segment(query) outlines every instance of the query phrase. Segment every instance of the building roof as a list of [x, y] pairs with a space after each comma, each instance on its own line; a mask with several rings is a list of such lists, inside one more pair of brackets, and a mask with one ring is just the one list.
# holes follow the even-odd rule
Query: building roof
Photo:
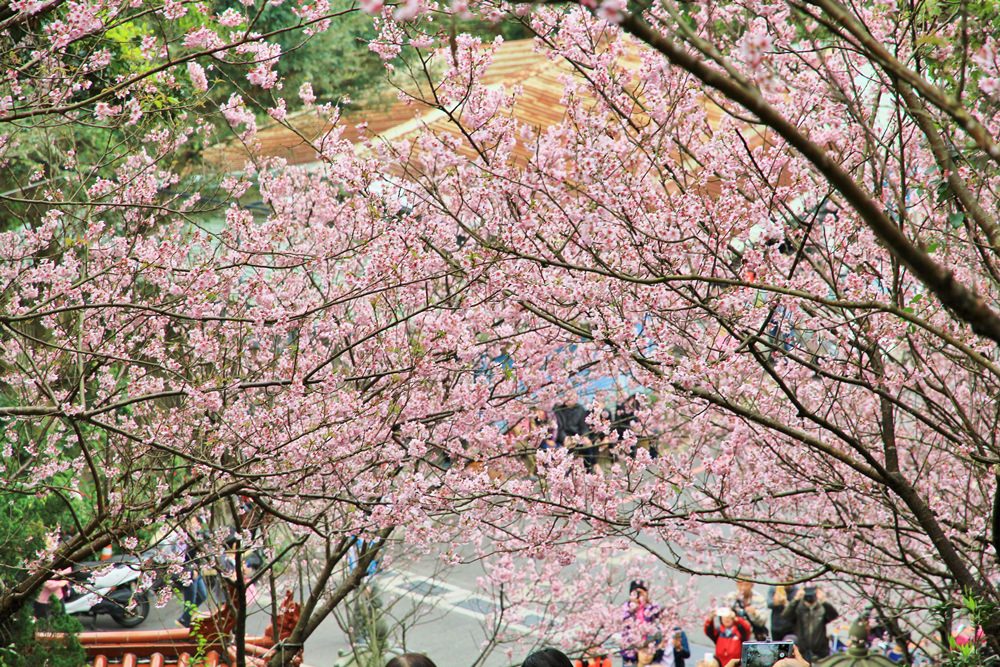
[[[197, 635], [189, 628], [78, 633], [77, 638], [83, 647], [87, 657], [86, 667], [136, 667], [140, 664], [152, 667], [185, 667], [196, 664], [200, 667], [233, 667], [236, 663], [236, 648], [230, 639], [236, 620], [234, 610], [224, 603], [217, 611], [199, 622]], [[288, 639], [297, 623], [301, 612], [301, 606], [294, 601], [292, 592], [288, 591], [278, 610], [278, 614], [262, 636], [246, 637], [243, 644], [249, 667], [264, 667], [275, 646], [274, 638], [276, 626], [278, 640]], [[38, 639], [59, 641], [66, 637], [61, 633], [37, 633]], [[301, 663], [301, 651], [297, 651], [294, 661]], [[230, 590], [230, 599], [235, 599], [235, 590]]]
[[[498, 48], [482, 80], [486, 86], [520, 87], [520, 92], [512, 108], [505, 110], [522, 124], [542, 131], [561, 122], [567, 110], [562, 101], [565, 92], [564, 77], [578, 75], [563, 58], [549, 58], [533, 39], [505, 41]], [[341, 117], [342, 138], [355, 144], [360, 151], [365, 139], [395, 140], [411, 136], [425, 126], [438, 134], [460, 137], [459, 150], [473, 157], [474, 150], [444, 113], [419, 102], [401, 100], [396, 93], [346, 107]], [[289, 115], [287, 125], [272, 123], [258, 131], [253, 155], [264, 157], [282, 157], [291, 165], [305, 165], [319, 161], [315, 146], [331, 128], [331, 124], [313, 110]], [[204, 158], [209, 164], [228, 170], [242, 168], [249, 155], [248, 149], [235, 138], [205, 149]], [[709, 132], [718, 127], [725, 112], [705, 96], [703, 103]], [[746, 144], [751, 150], [767, 143], [767, 136], [761, 128], [743, 124]], [[637, 68], [640, 63], [639, 50], [644, 47], [634, 45], [626, 50], [622, 60], [627, 69]], [[513, 158], [521, 165], [532, 157], [533, 148], [520, 140], [513, 150]], [[721, 188], [721, 180], [709, 177], [697, 187], [710, 196], [717, 196]], [[632, 119], [639, 127], [649, 121], [640, 111], [632, 110]], [[784, 172], [778, 178], [784, 180]]]
[[[503, 41], [481, 81], [486, 86], [511, 88], [518, 85], [522, 91], [510, 113], [522, 123], [541, 129], [555, 125], [563, 119], [567, 107], [561, 102], [564, 92], [562, 77], [573, 72], [571, 67], [561, 59], [551, 59], [536, 47], [534, 39]], [[404, 101], [394, 92], [345, 108], [342, 119], [343, 138], [353, 142], [377, 136], [392, 139], [403, 137], [426, 125], [437, 131], [458, 134], [458, 130], [442, 113], [419, 102]], [[307, 164], [317, 160], [316, 150], [310, 145], [330, 130], [330, 124], [313, 111], [290, 114], [286, 122], [290, 127], [275, 122], [261, 129], [255, 137], [260, 146], [253, 153], [260, 156], [275, 156], [284, 158], [291, 164]], [[248, 151], [239, 140], [230, 139], [205, 150], [204, 156], [209, 163], [219, 166], [241, 165], [248, 156]], [[631, 59], [629, 64], [638, 65], [638, 59]]]

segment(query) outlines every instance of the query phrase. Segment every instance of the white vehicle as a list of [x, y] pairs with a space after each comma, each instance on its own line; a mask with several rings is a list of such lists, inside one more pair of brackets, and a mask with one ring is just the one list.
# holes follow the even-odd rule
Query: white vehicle
[[151, 595], [149, 591], [134, 592], [142, 573], [142, 562], [134, 556], [117, 556], [108, 561], [80, 563], [69, 577], [73, 582], [68, 596], [62, 600], [67, 614], [96, 616], [100, 614], [110, 615], [113, 621], [122, 627], [133, 628], [144, 622], [149, 614], [151, 605]]

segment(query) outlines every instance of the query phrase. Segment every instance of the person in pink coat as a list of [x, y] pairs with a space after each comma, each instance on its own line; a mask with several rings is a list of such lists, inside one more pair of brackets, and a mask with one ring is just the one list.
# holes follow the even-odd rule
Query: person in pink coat
[[34, 616], [39, 619], [47, 618], [51, 615], [52, 609], [52, 599], [62, 600], [70, 583], [65, 577], [71, 572], [71, 568], [65, 568], [54, 572], [56, 577], [45, 582], [42, 587], [34, 603]]

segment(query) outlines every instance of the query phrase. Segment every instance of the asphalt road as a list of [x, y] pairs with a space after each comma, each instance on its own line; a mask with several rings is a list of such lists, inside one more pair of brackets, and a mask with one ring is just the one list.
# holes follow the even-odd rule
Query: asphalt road
[[[486, 625], [494, 604], [478, 586], [477, 580], [484, 572], [479, 564], [461, 565], [443, 571], [433, 559], [427, 559], [375, 575], [389, 627], [394, 628], [393, 644], [400, 649], [426, 653], [442, 667], [471, 667], [479, 658], [489, 631]], [[306, 642], [305, 663], [310, 667], [337, 667], [349, 650], [348, 638], [337, 618], [330, 616]], [[173, 628], [180, 613], [180, 604], [173, 598], [162, 608], [154, 608], [144, 624], [137, 629]], [[520, 664], [525, 649], [522, 645], [508, 653], [502, 645], [477, 663], [479, 667], [503, 667]], [[704, 578], [700, 583], [698, 594], [706, 610], [712, 609], [716, 598], [732, 589], [733, 583], [725, 580]], [[248, 634], [261, 634], [269, 621], [269, 599], [264, 595], [251, 606], [247, 624]], [[692, 665], [712, 649], [699, 628], [686, 628], [692, 650]], [[90, 618], [82, 617], [85, 630], [120, 630], [109, 617]], [[532, 627], [522, 626], [522, 630], [531, 638]], [[669, 605], [669, 600], [655, 598], [662, 605]], [[622, 602], [627, 598], [627, 589], [621, 591]], [[660, 572], [660, 579], [670, 577], [669, 573]], [[654, 598], [656, 593], [656, 578], [652, 582]]]

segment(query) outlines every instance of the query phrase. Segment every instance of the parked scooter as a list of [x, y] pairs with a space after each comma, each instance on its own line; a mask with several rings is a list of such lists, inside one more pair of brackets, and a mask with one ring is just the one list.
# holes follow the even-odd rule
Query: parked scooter
[[97, 616], [103, 614], [110, 615], [113, 621], [120, 626], [128, 628], [136, 627], [145, 621], [151, 609], [151, 592], [147, 590], [136, 593], [136, 586], [142, 574], [142, 561], [134, 555], [120, 555], [105, 561], [79, 563], [69, 577], [73, 581], [68, 596], [62, 600], [67, 614]]

